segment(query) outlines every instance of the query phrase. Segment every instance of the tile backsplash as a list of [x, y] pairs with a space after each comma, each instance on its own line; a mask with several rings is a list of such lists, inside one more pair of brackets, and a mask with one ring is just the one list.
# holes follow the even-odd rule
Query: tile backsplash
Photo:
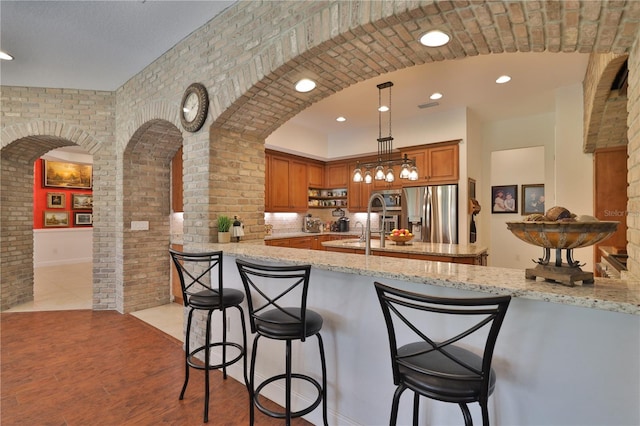
[[[303, 219], [306, 214], [310, 214], [314, 217], [318, 218], [325, 224], [336, 221], [340, 218], [332, 215], [333, 209], [311, 209], [306, 213], [265, 213], [265, 225], [272, 225], [272, 235], [285, 234], [290, 233], [301, 232], [303, 225]], [[362, 223], [363, 227], [366, 226], [367, 213], [349, 213], [348, 210], [344, 210], [345, 216], [350, 219], [350, 232], [360, 232], [360, 225], [355, 226], [357, 222]], [[371, 225], [372, 229], [378, 229], [379, 215], [375, 213], [371, 213]]]

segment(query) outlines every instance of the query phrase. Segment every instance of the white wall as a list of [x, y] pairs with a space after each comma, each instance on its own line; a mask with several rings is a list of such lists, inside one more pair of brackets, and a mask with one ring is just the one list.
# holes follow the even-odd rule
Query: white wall
[[[582, 88], [581, 84], [560, 89], [556, 92], [555, 165], [555, 205], [562, 206], [579, 215], [594, 215], [594, 182], [593, 155], [583, 153], [583, 117]], [[583, 270], [594, 271], [594, 247], [588, 247], [574, 250], [574, 259], [585, 264]]]
[[517, 185], [517, 213], [509, 213], [491, 214], [491, 203], [486, 205], [486, 214], [490, 216], [490, 257], [492, 266], [512, 268], [530, 268], [534, 266], [531, 260], [540, 258], [543, 254], [542, 248], [525, 243], [513, 236], [507, 228], [506, 222], [522, 220], [521, 202], [522, 196], [521, 185], [543, 183], [545, 178], [545, 149], [542, 145], [538, 147], [521, 148], [509, 150], [495, 151], [491, 153], [491, 165], [490, 186]]
[[89, 262], [93, 261], [92, 257], [93, 229], [89, 227], [85, 228], [45, 229], [34, 229], [33, 233], [34, 237], [34, 267], [40, 267], [71, 264]]
[[[520, 184], [545, 184], [546, 207], [555, 205], [554, 153], [555, 149], [555, 114], [549, 113], [486, 124], [483, 129], [483, 175], [488, 177], [477, 190], [481, 193], [480, 200], [483, 210], [479, 217], [483, 232], [489, 231], [489, 238], [484, 240], [489, 246], [488, 265], [523, 269], [535, 266], [530, 260], [542, 257], [542, 249], [523, 242], [514, 236], [507, 230], [505, 222], [523, 220], [521, 214], [492, 214], [491, 186], [500, 185], [512, 185], [517, 183], [520, 191]], [[541, 147], [544, 152], [544, 159], [534, 164], [526, 161], [522, 156], [527, 154], [526, 148]], [[507, 167], [509, 162], [514, 162], [520, 167], [504, 172], [493, 169]], [[504, 156], [498, 155], [495, 166], [492, 159], [497, 152], [504, 152]]]
[[324, 161], [328, 160], [328, 143], [327, 136], [323, 134], [307, 128], [288, 122], [272, 133], [265, 141], [265, 146], [275, 150], [299, 155]]

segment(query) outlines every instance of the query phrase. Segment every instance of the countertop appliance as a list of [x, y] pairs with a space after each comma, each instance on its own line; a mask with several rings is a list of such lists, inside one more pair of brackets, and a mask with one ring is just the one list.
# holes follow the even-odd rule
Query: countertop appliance
[[415, 235], [414, 240], [424, 242], [458, 244], [458, 207], [457, 184], [446, 185], [415, 187], [403, 188], [402, 207], [402, 222], [401, 226], [409, 229]]
[[338, 219], [338, 232], [348, 232], [349, 230], [349, 218], [341, 217], [342, 218]]
[[321, 231], [321, 227], [322, 221], [318, 218], [314, 218], [310, 215], [303, 217], [303, 226], [302, 230], [303, 232], [312, 233], [320, 233]]

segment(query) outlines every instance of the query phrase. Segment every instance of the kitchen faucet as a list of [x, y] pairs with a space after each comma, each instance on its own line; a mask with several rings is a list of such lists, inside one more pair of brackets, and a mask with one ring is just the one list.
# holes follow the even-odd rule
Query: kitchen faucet
[[354, 225], [357, 231], [357, 226], [360, 225], [361, 229], [360, 237], [359, 238], [359, 242], [364, 242], [365, 238], [365, 227], [363, 223], [359, 221], [356, 221]]
[[380, 227], [379, 231], [374, 232], [380, 232], [380, 247], [383, 248], [385, 247], [385, 242], [384, 219], [386, 216], [386, 203], [383, 196], [378, 193], [373, 193], [370, 197], [368, 203], [367, 211], [366, 232], [366, 244], [365, 255], [369, 255], [371, 251], [371, 222], [370, 218], [371, 214], [372, 203], [374, 199], [378, 199], [380, 201], [382, 208], [382, 213], [380, 217]]

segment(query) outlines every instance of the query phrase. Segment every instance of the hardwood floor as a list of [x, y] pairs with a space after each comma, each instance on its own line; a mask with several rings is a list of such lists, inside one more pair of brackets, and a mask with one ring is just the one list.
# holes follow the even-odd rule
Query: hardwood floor
[[[177, 400], [184, 376], [183, 366], [184, 354], [181, 342], [132, 316], [110, 311], [72, 311], [0, 313], [1, 361], [1, 410], [0, 422], [3, 426], [26, 425], [112, 426], [117, 425], [202, 425], [204, 386], [203, 372], [192, 370], [189, 385], [183, 401]], [[245, 386], [231, 378], [223, 380], [220, 371], [212, 372], [209, 425], [247, 425], [249, 414], [248, 396]], [[256, 425], [279, 425], [284, 422], [256, 413]], [[300, 425], [311, 424], [301, 419], [296, 419], [293, 424]]]

